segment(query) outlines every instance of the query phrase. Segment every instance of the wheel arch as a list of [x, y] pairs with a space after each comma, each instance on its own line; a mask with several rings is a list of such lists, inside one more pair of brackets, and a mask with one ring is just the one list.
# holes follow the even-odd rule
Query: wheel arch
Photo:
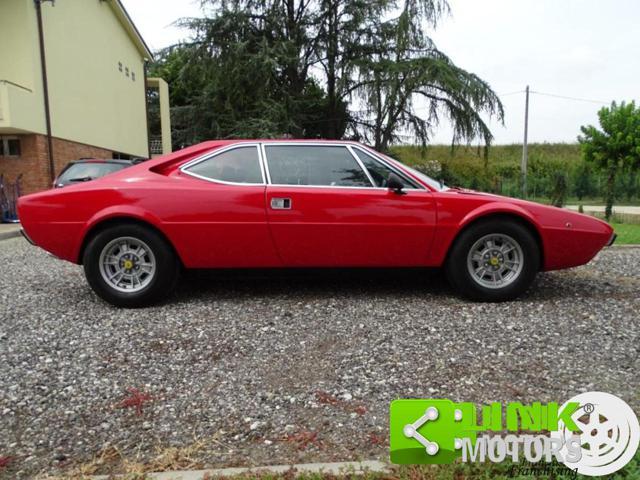
[[77, 263], [82, 265], [84, 253], [89, 241], [99, 233], [111, 227], [124, 224], [137, 225], [150, 229], [162, 237], [171, 248], [178, 259], [182, 268], [184, 267], [181, 257], [173, 244], [166, 234], [156, 225], [152, 222], [136, 216], [124, 215], [118, 215], [116, 216], [110, 216], [97, 221], [90, 226], [85, 233], [78, 253]]
[[540, 258], [539, 270], [543, 269], [545, 256], [543, 240], [538, 227], [531, 218], [519, 212], [511, 210], [493, 211], [465, 217], [457, 233], [451, 242], [447, 250], [444, 265], [448, 260], [451, 252], [456, 243], [463, 233], [477, 224], [491, 220], [503, 220], [515, 222], [526, 228], [531, 233], [535, 240], [539, 250]]

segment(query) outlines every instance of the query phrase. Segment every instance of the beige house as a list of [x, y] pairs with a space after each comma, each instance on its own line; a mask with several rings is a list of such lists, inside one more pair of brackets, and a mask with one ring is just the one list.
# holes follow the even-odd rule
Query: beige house
[[[0, 174], [10, 181], [22, 174], [23, 191], [27, 193], [49, 188], [53, 179], [69, 161], [85, 157], [102, 158], [150, 157], [154, 154], [171, 152], [167, 83], [160, 79], [147, 79], [146, 66], [153, 56], [119, 0], [28, 0], [0, 0]], [[151, 139], [148, 130], [147, 88], [157, 90], [160, 97], [162, 135]]]

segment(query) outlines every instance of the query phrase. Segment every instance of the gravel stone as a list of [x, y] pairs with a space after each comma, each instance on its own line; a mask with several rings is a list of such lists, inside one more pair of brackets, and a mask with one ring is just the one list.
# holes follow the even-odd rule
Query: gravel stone
[[586, 266], [566, 271], [541, 273], [529, 293], [517, 301], [499, 304], [470, 303], [455, 296], [438, 273], [421, 271], [373, 272], [221, 272], [206, 275], [191, 274], [182, 280], [176, 294], [160, 306], [134, 310], [116, 309], [98, 299], [86, 284], [81, 267], [54, 259], [21, 239], [0, 241], [0, 455], [16, 459], [0, 478], [27, 478], [41, 472], [59, 473], [90, 460], [110, 445], [142, 462], [156, 456], [159, 450], [214, 439], [194, 455], [201, 468], [387, 457], [388, 405], [394, 398], [443, 398], [480, 403], [495, 401], [563, 401], [580, 392], [599, 389], [620, 396], [637, 410], [640, 406], [640, 357], [640, 249], [608, 249]]

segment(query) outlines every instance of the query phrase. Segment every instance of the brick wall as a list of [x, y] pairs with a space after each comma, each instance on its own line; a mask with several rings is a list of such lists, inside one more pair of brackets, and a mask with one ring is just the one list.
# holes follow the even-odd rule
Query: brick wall
[[[50, 178], [47, 142], [46, 135], [17, 135], [21, 143], [21, 155], [18, 157], [0, 156], [0, 174], [4, 174], [5, 181], [14, 182], [18, 175], [23, 174], [21, 183], [23, 195], [51, 188], [52, 183]], [[56, 176], [68, 162], [82, 158], [112, 158], [112, 151], [60, 139], [53, 138], [53, 147]]]

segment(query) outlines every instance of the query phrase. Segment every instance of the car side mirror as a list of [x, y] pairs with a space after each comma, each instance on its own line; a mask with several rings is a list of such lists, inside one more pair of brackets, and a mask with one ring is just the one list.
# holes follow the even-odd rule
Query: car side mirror
[[387, 188], [397, 194], [403, 195], [407, 193], [403, 191], [404, 184], [402, 180], [399, 176], [394, 173], [391, 173], [388, 178], [387, 183]]

